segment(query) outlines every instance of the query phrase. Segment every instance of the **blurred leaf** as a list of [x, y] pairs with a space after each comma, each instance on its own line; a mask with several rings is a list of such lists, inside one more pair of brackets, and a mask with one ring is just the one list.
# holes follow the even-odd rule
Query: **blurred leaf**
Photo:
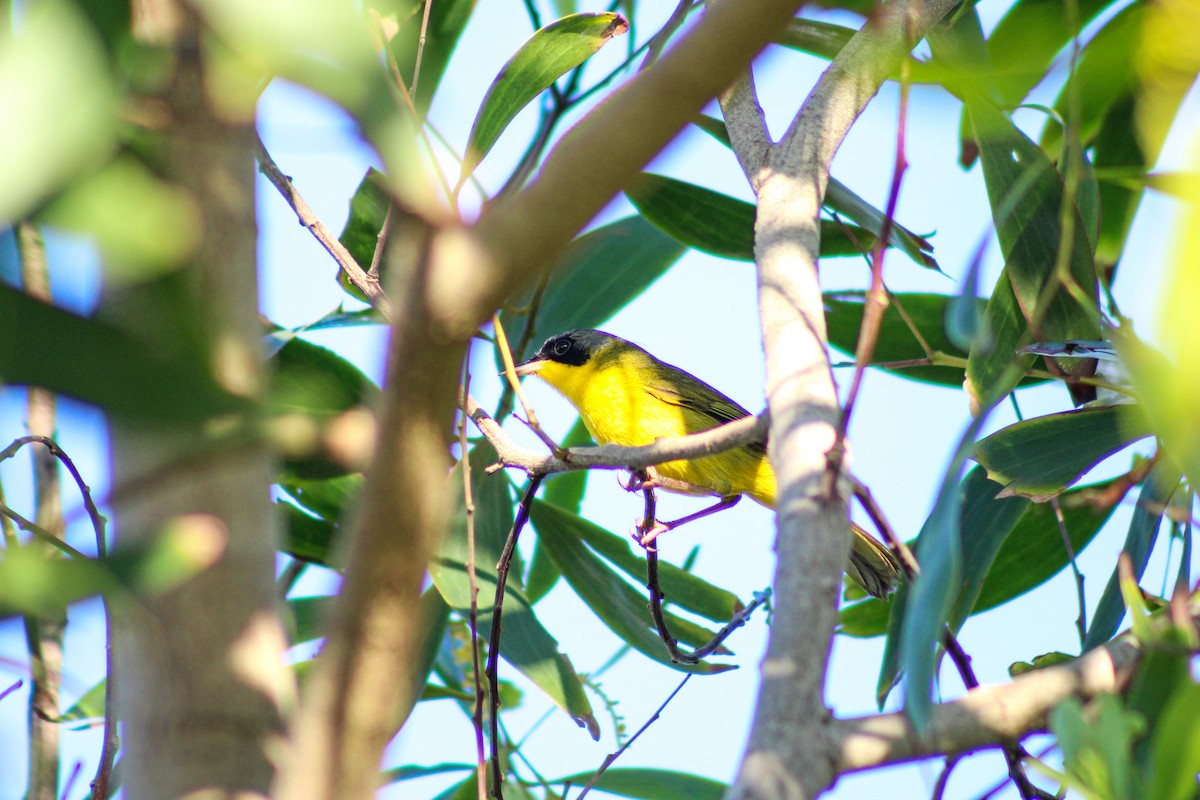
[[1193, 486], [1200, 485], [1200, 420], [1195, 410], [1200, 393], [1200, 321], [1192, 301], [1200, 290], [1200, 270], [1196, 269], [1200, 253], [1200, 183], [1192, 183], [1190, 200], [1177, 226], [1177, 243], [1156, 320], [1161, 352], [1145, 345], [1131, 333], [1123, 330], [1113, 334], [1119, 350], [1129, 370], [1147, 416], [1167, 455], [1183, 469]]
[[1070, 697], [1049, 714], [1050, 727], [1062, 749], [1064, 767], [1076, 787], [1088, 790], [1095, 796], [1117, 800], [1132, 800], [1146, 796], [1140, 789], [1136, 768], [1131, 758], [1132, 742], [1144, 732], [1144, 724], [1140, 717], [1124, 709], [1119, 698], [1106, 693], [1095, 698], [1089, 706], [1089, 713], [1085, 716], [1078, 700]]
[[0, 220], [19, 219], [74, 176], [98, 165], [114, 148], [117, 123], [116, 98], [102, 46], [74, 3], [47, 0], [21, 8], [20, 25], [4, 25], [6, 35], [0, 36], [0, 107], [19, 114], [19, 124], [0, 125]]
[[92, 687], [71, 706], [57, 721], [66, 722], [88, 719], [104, 718], [105, 710], [105, 699], [107, 680], [102, 678], [97, 684]]
[[[754, 261], [754, 228], [756, 211], [754, 205], [696, 185], [664, 176], [642, 173], [631, 181], [625, 190], [626, 195], [642, 215], [659, 229], [681, 243], [714, 256], [745, 261]], [[821, 257], [860, 256], [874, 248], [875, 237], [863, 228], [828, 220], [821, 220]]]
[[[1083, 303], [1064, 288], [1054, 272], [1062, 231], [1063, 185], [1044, 152], [1019, 131], [1010, 120], [980, 97], [968, 97], [967, 103], [977, 139], [997, 234], [1005, 257], [1005, 267], [986, 311], [995, 342], [990, 349], [972, 349], [967, 368], [967, 388], [975, 404], [985, 407], [1013, 389], [1021, 376], [1010, 369], [1012, 363], [1022, 361], [1013, 354], [1030, 324], [1037, 340], [1097, 339], [1100, 333], [1096, 307], [1098, 287], [1087, 231], [1075, 208], [1068, 266], [1069, 276], [1087, 302]], [[1062, 361], [1058, 366], [1068, 375], [1078, 374], [1086, 365]]]
[[289, 639], [290, 646], [320, 638], [325, 632], [324, 626], [327, 622], [331, 607], [336, 600], [336, 596], [308, 596], [288, 598], [285, 604], [291, 618], [293, 627]]
[[39, 386], [98, 406], [112, 414], [149, 423], [172, 422], [176, 423], [197, 422], [216, 415], [249, 410], [249, 402], [226, 393], [205, 371], [202, 364], [165, 358], [139, 338], [100, 321], [87, 319], [35, 299], [6, 285], [0, 283], [0, 380], [7, 384]]
[[[651, 629], [652, 623], [645, 598], [578, 540], [574, 528], [563, 525], [566, 514], [541, 501], [535, 501], [531, 511], [531, 518], [542, 544], [558, 566], [567, 582], [601, 620], [621, 639], [650, 658], [680, 671], [710, 674], [724, 671], [734, 666], [704, 662], [694, 665], [671, 663], [665, 646]], [[712, 635], [699, 627], [666, 612], [669, 629], [680, 640], [694, 645], [706, 642]]]
[[[1140, 580], [1143, 575], [1155, 542], [1165, 507], [1179, 484], [1181, 473], [1169, 460], [1164, 459], [1155, 464], [1148, 475], [1139, 495], [1122, 552], [1129, 555], [1135, 579]], [[1084, 643], [1085, 652], [1108, 641], [1116, 632], [1125, 613], [1125, 606], [1121, 593], [1119, 574], [1115, 568], [1094, 612]]]
[[[369, 168], [350, 199], [348, 218], [338, 239], [364, 271], [370, 269], [378, 242], [378, 238], [386, 218], [390, 200], [387, 190], [386, 176], [373, 168]], [[369, 303], [369, 299], [356, 287], [351, 284], [344, 271], [339, 268], [336, 274], [337, 281], [344, 290], [360, 301]]]
[[1151, 733], [1153, 759], [1148, 796], [1160, 800], [1194, 800], [1196, 793], [1196, 777], [1200, 772], [1200, 727], [1197, 723], [1196, 709], [1200, 707], [1200, 686], [1190, 683], [1175, 692]]
[[[896, 306], [902, 306], [917, 330], [934, 352], [966, 360], [967, 353], [952, 343], [946, 331], [945, 322], [949, 306], [956, 298], [944, 295], [921, 293], [893, 293], [894, 302], [885, 309], [874, 354], [874, 365], [925, 359], [927, 355]], [[859, 290], [825, 292], [824, 302], [829, 340], [831, 345], [850, 356], [854, 354], [865, 309], [866, 292]], [[906, 366], [889, 371], [898, 377], [961, 388], [964, 377], [963, 366]], [[1022, 386], [1046, 382], [1041, 378], [1024, 378]], [[978, 306], [982, 310], [986, 301], [979, 299]]]
[[[594, 785], [593, 789], [636, 800], [720, 800], [729, 787], [721, 782], [697, 775], [661, 769], [647, 768], [613, 768], [605, 771]], [[576, 787], [585, 786], [592, 778], [593, 772], [583, 772], [550, 781], [550, 785], [569, 784]]]
[[[373, 406], [379, 392], [378, 387], [352, 363], [332, 351], [291, 335], [271, 358], [272, 376], [270, 404], [277, 413], [301, 414], [310, 418], [315, 429], [352, 408]], [[352, 469], [318, 452], [309, 454], [288, 451], [286, 465], [287, 475], [291, 478], [305, 479], [334, 477], [348, 473]], [[315, 440], [311, 446], [320, 447]]]
[[981, 322], [986, 311], [986, 301], [979, 298], [979, 276], [982, 260], [981, 249], [972, 260], [965, 275], [961, 291], [950, 299], [945, 312], [944, 321], [946, 337], [964, 354], [974, 347], [986, 349], [992, 347], [991, 330]]
[[1018, 422], [992, 434], [977, 444], [973, 456], [988, 472], [989, 477], [1004, 486], [1007, 493], [1030, 497], [1040, 501], [1059, 494], [1102, 460], [1151, 432], [1138, 406], [1120, 405], [1095, 407], [1047, 415]]
[[282, 551], [296, 559], [333, 567], [329, 563], [330, 550], [339, 527], [335, 523], [312, 516], [291, 503], [284, 501], [275, 501], [276, 510], [284, 515], [284, 527], [285, 539]]
[[[628, 539], [614, 534], [575, 514], [548, 503], [538, 511], [543, 525], [552, 525], [556, 531], [573, 536], [586, 543], [594, 552], [608, 560], [636, 581], [644, 582], [646, 578], [646, 562], [643, 556], [634, 552]], [[659, 568], [659, 580], [666, 602], [716, 622], [726, 623], [743, 605], [733, 593], [719, 588], [694, 575], [660, 559]]]
[[888, 697], [902, 677], [901, 668], [901, 643], [904, 638], [904, 631], [909, 603], [910, 581], [903, 581], [886, 603], [880, 602], [876, 608], [883, 611], [882, 632], [887, 634], [880, 666], [880, 673], [877, 680], [875, 697], [878, 709], [882, 711]]
[[[886, 215], [878, 209], [872, 206], [834, 177], [830, 175], [823, 207], [827, 211], [845, 218], [870, 232], [875, 240], [880, 235]], [[915, 234], [893, 221], [889, 238], [890, 245], [899, 249], [919, 265], [940, 271], [937, 263], [930, 254], [934, 249], [928, 240]], [[731, 147], [727, 131], [722, 120], [700, 114], [692, 122], [725, 146]]]
[[404, 695], [409, 701], [407, 705], [398, 708], [395, 726], [400, 729], [408, 718], [417, 702], [426, 698], [422, 690], [427, 684], [441, 643], [446, 631], [450, 609], [434, 586], [424, 590], [421, 598], [418, 619], [420, 634], [415, 647], [417, 654], [414, 660], [415, 669], [412, 673], [409, 692]]
[[201, 234], [200, 211], [189, 193], [160, 179], [133, 157], [119, 157], [101, 170], [74, 184], [52, 202], [39, 218], [52, 225], [94, 238], [104, 259], [105, 277], [118, 281], [137, 281], [179, 266], [191, 255], [199, 243]]
[[[1041, 585], [1062, 571], [1069, 563], [1054, 510], [1049, 504], [1034, 504], [1015, 498], [997, 502], [1025, 505], [1025, 511], [1004, 540], [992, 561], [970, 613], [974, 615], [1003, 604]], [[1059, 499], [1073, 552], [1077, 555], [1084, 550], [1108, 520], [1117, 505], [1111, 504], [1098, 508], [1083, 498], [1102, 494], [1114, 481], [1106, 481], [1065, 492]], [[857, 637], [879, 636], [887, 632], [889, 609], [896, 601], [887, 603], [872, 598], [843, 608], [839, 633]], [[964, 523], [964, 535], [970, 536], [970, 528]]]
[[[607, 320], [656, 280], [680, 258], [686, 248], [660, 231], [640, 216], [630, 216], [593, 229], [573, 240], [549, 274], [526, 352], [513, 354], [518, 362], [532, 354], [550, 336], [575, 328], [595, 328]], [[523, 317], [506, 310], [501, 313], [502, 323], [513, 339], [522, 326]], [[530, 296], [525, 296], [513, 305], [524, 306], [530, 302]]]
[[363, 484], [363, 475], [356, 473], [328, 479], [286, 479], [279, 482], [280, 487], [302, 507], [318, 517], [336, 524], [344, 519], [356, 500]]
[[210, 523], [188, 517], [171, 521], [147, 547], [120, 547], [108, 558], [61, 557], [58, 553], [49, 554], [42, 542], [5, 548], [0, 556], [0, 618], [21, 614], [44, 616], [62, 615], [70, 604], [94, 595], [111, 593], [158, 594], [176, 588], [213, 564], [224, 551], [225, 542]]
[[[541, 624], [522, 589], [519, 565], [514, 564], [509, 574], [504, 597], [500, 654], [581, 725], [586, 725], [595, 739], [599, 729], [580, 681], [569, 661], [559, 650], [557, 642]], [[474, 512], [476, 580], [478, 595], [477, 623], [482, 638], [490, 635], [497, 584], [496, 565], [513, 521], [513, 509], [506, 476], [501, 472], [489, 476], [484, 469], [496, 460], [495, 450], [482, 442], [469, 453]], [[466, 566], [468, 556], [467, 523], [461, 490], [462, 480], [460, 464], [449, 477], [449, 486], [455, 493], [458, 506], [449, 534], [429, 566], [430, 576], [447, 604], [461, 615], [469, 615], [472, 597]]]
[[777, 44], [827, 60], [832, 60], [859, 30], [814, 19], [794, 18], [788, 24], [774, 39]]
[[457, 187], [462, 186], [518, 112], [562, 75], [583, 63], [612, 38], [627, 32], [628, 24], [622, 16], [612, 12], [575, 14], [560, 19], [535, 32], [503, 67], [489, 88], [478, 111], [470, 133]]

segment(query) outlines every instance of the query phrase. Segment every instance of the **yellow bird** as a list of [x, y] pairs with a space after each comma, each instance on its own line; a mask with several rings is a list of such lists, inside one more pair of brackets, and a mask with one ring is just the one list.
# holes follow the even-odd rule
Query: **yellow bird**
[[[749, 412], [716, 389], [683, 370], [663, 362], [631, 342], [598, 330], [577, 329], [549, 338], [532, 358], [515, 368], [518, 375], [537, 375], [564, 396], [579, 412], [585, 426], [598, 443], [637, 446], [650, 444], [658, 439], [696, 433], [748, 416]], [[647, 541], [667, 529], [730, 506], [746, 494], [767, 508], [775, 508], [776, 480], [764, 443], [755, 442], [711, 456], [663, 463], [653, 467], [651, 483], [671, 492], [720, 497], [717, 505], [670, 523], [657, 523]], [[867, 592], [881, 599], [896, 587], [901, 569], [893, 553], [852, 522], [854, 537], [846, 573]]]

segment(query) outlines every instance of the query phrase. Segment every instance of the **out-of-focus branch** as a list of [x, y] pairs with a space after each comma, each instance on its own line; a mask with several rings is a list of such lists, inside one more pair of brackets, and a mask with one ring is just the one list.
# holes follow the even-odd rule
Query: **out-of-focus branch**
[[849, 478], [844, 468], [832, 483], [833, 492], [821, 492], [827, 452], [834, 443], [840, 410], [827, 352], [823, 304], [817, 268], [820, 240], [819, 216], [832, 159], [851, 125], [897, 63], [954, 4], [953, 0], [894, 0], [878, 8], [861, 31], [840, 51], [806, 100], [782, 141], [768, 150], [765, 166], [751, 180], [757, 192], [756, 251], [771, 427], [772, 459], [779, 479], [776, 592], [778, 598], [750, 740], [730, 798], [815, 798], [834, 780], [830, 712], [824, 707], [823, 694], [842, 571], [848, 547], [846, 519]]

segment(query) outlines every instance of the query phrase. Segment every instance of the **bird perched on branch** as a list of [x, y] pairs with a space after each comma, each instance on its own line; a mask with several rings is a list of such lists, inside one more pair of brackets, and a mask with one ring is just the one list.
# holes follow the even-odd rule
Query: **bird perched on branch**
[[[560, 393], [578, 410], [585, 426], [598, 443], [637, 446], [650, 444], [658, 439], [696, 433], [748, 416], [749, 412], [716, 389], [683, 370], [663, 362], [631, 342], [598, 330], [577, 329], [549, 338], [532, 358], [515, 368], [518, 375], [537, 375]], [[745, 494], [768, 508], [775, 508], [776, 479], [763, 442], [753, 442], [712, 456], [662, 463], [650, 469], [650, 484], [677, 493], [719, 497], [719, 503], [673, 522], [657, 522], [643, 540], [644, 545], [664, 531], [735, 504]], [[854, 540], [846, 571], [870, 595], [883, 598], [898, 584], [899, 562], [887, 548], [852, 522]]]

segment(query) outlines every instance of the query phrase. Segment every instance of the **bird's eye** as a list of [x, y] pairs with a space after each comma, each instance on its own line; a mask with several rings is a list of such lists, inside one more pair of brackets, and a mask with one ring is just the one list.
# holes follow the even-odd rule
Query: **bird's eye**
[[570, 344], [564, 340], [560, 340], [554, 344], [553, 349], [554, 354], [560, 356], [565, 355], [570, 349]]

